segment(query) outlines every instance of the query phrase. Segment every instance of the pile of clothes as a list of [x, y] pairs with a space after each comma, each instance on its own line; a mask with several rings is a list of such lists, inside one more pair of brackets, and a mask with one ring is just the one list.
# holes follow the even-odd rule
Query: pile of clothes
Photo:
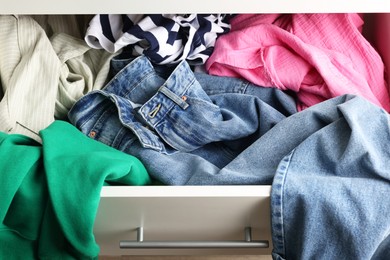
[[271, 217], [274, 259], [327, 259], [336, 257], [346, 259], [381, 259], [390, 254], [390, 219], [380, 217], [390, 215], [390, 203], [383, 202], [383, 194], [390, 194], [390, 147], [389, 123], [390, 97], [385, 76], [385, 66], [379, 54], [363, 35], [364, 17], [355, 13], [341, 14], [181, 14], [65, 16], [0, 16], [2, 27], [0, 31], [0, 153], [5, 158], [0, 165], [0, 189], [6, 191], [0, 200], [0, 256], [28, 256], [38, 258], [64, 258], [89, 259], [97, 257], [99, 250], [93, 237], [93, 223], [99, 202], [101, 186], [109, 185], [271, 185]]

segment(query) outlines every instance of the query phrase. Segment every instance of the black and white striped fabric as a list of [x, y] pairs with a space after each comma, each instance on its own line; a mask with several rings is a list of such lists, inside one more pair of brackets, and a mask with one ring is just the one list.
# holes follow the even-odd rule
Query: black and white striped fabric
[[219, 35], [226, 33], [230, 30], [229, 19], [232, 15], [212, 14], [160, 14], [146, 15], [128, 14], [126, 15], [114, 14], [112, 15], [95, 15], [91, 20], [85, 36], [85, 40], [90, 47], [100, 49], [104, 49], [112, 53], [118, 52], [125, 47], [131, 49], [132, 55], [137, 56], [143, 54], [149, 58], [153, 63], [160, 64], [174, 64], [186, 59], [190, 65], [199, 65], [204, 64], [212, 52], [216, 40]]

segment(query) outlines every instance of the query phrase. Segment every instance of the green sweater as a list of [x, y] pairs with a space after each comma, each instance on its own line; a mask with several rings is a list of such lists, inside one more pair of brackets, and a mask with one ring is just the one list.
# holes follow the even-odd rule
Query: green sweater
[[145, 185], [151, 182], [149, 176], [141, 162], [134, 157], [98, 142], [87, 137], [69, 123], [62, 121], [56, 121], [47, 128], [41, 131], [42, 145], [28, 137], [15, 134], [0, 133], [0, 259], [93, 259], [98, 257], [99, 248], [94, 239], [93, 228], [100, 198], [101, 186], [110, 184], [127, 185]]

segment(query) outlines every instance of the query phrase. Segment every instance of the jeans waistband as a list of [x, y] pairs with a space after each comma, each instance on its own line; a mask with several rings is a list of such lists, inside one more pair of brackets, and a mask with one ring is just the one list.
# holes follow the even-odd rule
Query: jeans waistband
[[[186, 94], [189, 88], [197, 84], [199, 84], [196, 80], [194, 75], [189, 66], [186, 62], [181, 62], [176, 68], [165, 82], [157, 91], [154, 96], [150, 99], [140, 108], [139, 112], [143, 118], [149, 125], [153, 127], [157, 125], [169, 112], [173, 107], [178, 106], [183, 110], [187, 109], [189, 105], [186, 101]], [[200, 84], [198, 88], [201, 88]]]
[[[186, 109], [188, 105], [185, 101], [185, 94], [187, 89], [196, 82], [195, 77], [189, 66], [186, 62], [181, 62], [173, 71], [166, 81], [157, 74], [149, 60], [144, 56], [140, 56], [132, 61], [125, 67], [108, 83], [104, 89], [90, 92], [79, 100], [72, 108], [69, 113], [69, 119], [78, 127], [86, 132], [93, 132], [93, 136], [96, 140], [102, 138], [106, 144], [108, 141], [99, 126], [100, 118], [109, 111], [104, 111], [107, 107], [107, 100], [116, 106], [116, 113], [111, 108], [112, 117], [118, 112], [121, 123], [135, 134], [143, 146], [157, 150], [161, 152], [166, 152], [166, 144], [152, 129], [173, 107], [177, 105], [182, 109]], [[117, 143], [120, 141], [112, 139], [112, 141]]]

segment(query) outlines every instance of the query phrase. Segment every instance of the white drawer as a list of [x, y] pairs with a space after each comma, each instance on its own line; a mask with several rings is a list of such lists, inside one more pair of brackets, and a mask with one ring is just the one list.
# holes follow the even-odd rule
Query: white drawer
[[[270, 221], [270, 192], [271, 186], [151, 186], [133, 187], [119, 186], [113, 187], [103, 187], [101, 194], [101, 199], [95, 223], [94, 232], [96, 240], [101, 248], [101, 255], [180, 255], [184, 254], [199, 255], [205, 254], [232, 255], [242, 254], [253, 255], [263, 255], [270, 254], [272, 247]], [[187, 242], [237, 241], [245, 243], [245, 227], [251, 227], [252, 232], [252, 242], [269, 241], [269, 248], [161, 248], [121, 249], [119, 245], [120, 241], [137, 241], [137, 227], [143, 227], [143, 242], [153, 241], [172, 242], [176, 241]]]
[[337, 0], [318, 1], [306, 0], [296, 0], [290, 1], [280, 0], [266, 1], [268, 0], [246, 1], [244, 5], [241, 1], [233, 0], [215, 0], [211, 1], [207, 0], [188, 1], [178, 0], [163, 1], [157, 0], [130, 1], [116, 0], [105, 1], [101, 0], [85, 0], [81, 1], [77, 0], [60, 1], [46, 0], [37, 0], [29, 2], [24, 0], [0, 0], [1, 7], [1, 13], [6, 14], [90, 14], [104, 13], [106, 14], [125, 13], [131, 13], [135, 14], [140, 13], [313, 13], [324, 12], [329, 13], [336, 12], [364, 12], [368, 13], [383, 12], [390, 12], [389, 0], [377, 0], [373, 1], [365, 0], [341, 1]]

